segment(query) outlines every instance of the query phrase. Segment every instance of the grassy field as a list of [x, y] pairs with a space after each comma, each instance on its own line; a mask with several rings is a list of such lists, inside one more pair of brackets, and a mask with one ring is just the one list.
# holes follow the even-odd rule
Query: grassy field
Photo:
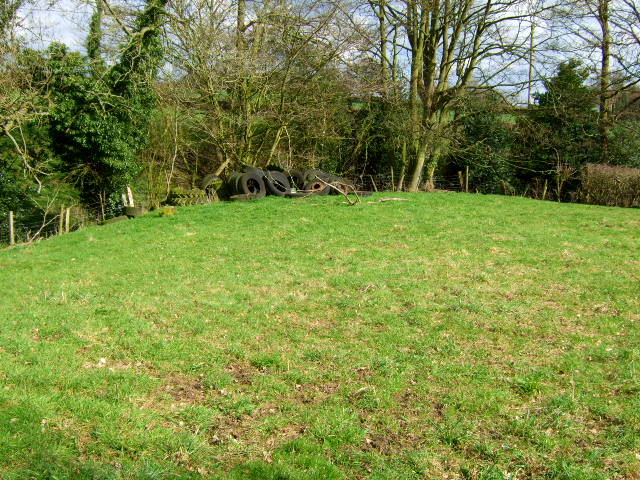
[[152, 213], [138, 220], [91, 228], [29, 246], [0, 251], [0, 479], [154, 479], [185, 478], [244, 479], [640, 479], [640, 211], [537, 201], [519, 198], [442, 193], [402, 195], [407, 201], [379, 202], [380, 194], [350, 208], [340, 198], [278, 199], [182, 208], [171, 218]]

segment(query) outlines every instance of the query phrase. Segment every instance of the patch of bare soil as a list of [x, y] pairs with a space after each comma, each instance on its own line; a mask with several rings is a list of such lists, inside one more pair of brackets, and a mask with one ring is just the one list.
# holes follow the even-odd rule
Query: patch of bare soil
[[162, 388], [162, 390], [170, 394], [178, 403], [183, 404], [195, 405], [204, 403], [207, 393], [207, 389], [202, 379], [197, 377], [190, 377], [174, 374], [166, 379], [165, 384]]
[[296, 385], [295, 389], [296, 391], [293, 397], [295, 401], [305, 404], [317, 404], [332, 396], [339, 390], [340, 384], [336, 383], [328, 383], [326, 384], [314, 384]]
[[253, 381], [253, 377], [259, 374], [259, 370], [253, 366], [249, 363], [244, 361], [240, 361], [233, 364], [229, 365], [226, 369], [233, 377], [236, 383], [244, 385], [251, 385]]

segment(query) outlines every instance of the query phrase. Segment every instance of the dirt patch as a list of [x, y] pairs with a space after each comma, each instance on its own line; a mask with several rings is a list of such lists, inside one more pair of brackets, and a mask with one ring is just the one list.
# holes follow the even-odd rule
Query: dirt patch
[[340, 384], [336, 383], [329, 383], [325, 384], [314, 384], [296, 385], [295, 388], [296, 392], [293, 399], [297, 402], [305, 404], [317, 404], [334, 395], [339, 391]]
[[391, 455], [396, 456], [406, 452], [415, 450], [419, 448], [421, 443], [421, 439], [417, 434], [409, 432], [401, 434], [401, 433], [388, 430], [382, 433], [370, 433], [365, 439], [366, 448], [375, 450], [384, 455]]
[[165, 385], [162, 387], [162, 391], [169, 393], [179, 404], [191, 405], [202, 404], [204, 403], [207, 395], [207, 388], [204, 384], [202, 378], [195, 377], [197, 378], [183, 376], [175, 374], [166, 379]]
[[217, 426], [211, 430], [208, 440], [210, 444], [217, 444], [226, 443], [232, 441], [243, 441], [249, 439], [255, 431], [251, 426], [253, 423], [251, 416], [246, 415], [240, 418], [233, 416], [227, 416], [221, 417]]
[[370, 377], [374, 373], [370, 367], [366, 366], [362, 366], [355, 369], [355, 370], [360, 380], [365, 380]]
[[227, 366], [226, 371], [233, 377], [235, 382], [244, 385], [251, 385], [253, 382], [253, 378], [259, 373], [258, 369], [249, 363], [244, 361], [241, 361]]

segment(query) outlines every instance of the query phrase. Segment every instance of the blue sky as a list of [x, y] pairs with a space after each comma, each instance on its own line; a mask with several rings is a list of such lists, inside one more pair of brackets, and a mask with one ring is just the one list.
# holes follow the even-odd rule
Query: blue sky
[[27, 8], [22, 12], [23, 18], [21, 24], [23, 25], [22, 34], [32, 46], [41, 47], [47, 45], [53, 41], [60, 41], [75, 49], [81, 49], [84, 43], [91, 11], [91, 6], [85, 2], [78, 0], [59, 0], [53, 5], [45, 0], [36, 0], [35, 4]]

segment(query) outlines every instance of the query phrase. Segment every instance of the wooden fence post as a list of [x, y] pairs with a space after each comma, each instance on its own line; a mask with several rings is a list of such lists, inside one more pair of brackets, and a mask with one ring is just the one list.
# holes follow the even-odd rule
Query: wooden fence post
[[469, 167], [467, 164], [465, 174], [465, 192], [468, 193], [469, 191], [468, 187], [469, 179]]
[[15, 241], [14, 220], [14, 215], [13, 211], [9, 211], [9, 242], [10, 246], [11, 246], [15, 245]]
[[70, 208], [69, 206], [66, 210], [65, 219], [65, 233], [69, 233], [70, 214]]
[[377, 191], [378, 193], [378, 190], [375, 182], [372, 175], [368, 175], [372, 183], [373, 187], [376, 193]]
[[395, 187], [394, 174], [393, 166], [391, 166], [391, 190], [394, 191], [395, 191]]
[[64, 205], [62, 206], [61, 207], [59, 217], [58, 233], [60, 236], [63, 232], [64, 228], [64, 215], [65, 209]]

